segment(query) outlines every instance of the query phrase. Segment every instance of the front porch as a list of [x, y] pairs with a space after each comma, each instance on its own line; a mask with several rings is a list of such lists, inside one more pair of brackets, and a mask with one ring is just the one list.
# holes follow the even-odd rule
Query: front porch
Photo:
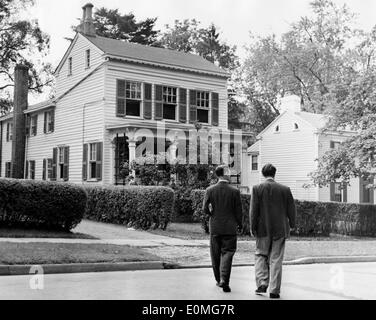
[[184, 164], [210, 164], [214, 165], [225, 164], [229, 165], [232, 177], [232, 183], [237, 186], [241, 187], [242, 151], [241, 134], [238, 132], [208, 128], [203, 128], [197, 129], [192, 125], [177, 126], [177, 124], [164, 123], [155, 126], [136, 124], [108, 127], [107, 132], [112, 145], [112, 163], [111, 170], [112, 184], [117, 185], [126, 185], [130, 166], [134, 160], [149, 155], [165, 155], [169, 163], [178, 162]]

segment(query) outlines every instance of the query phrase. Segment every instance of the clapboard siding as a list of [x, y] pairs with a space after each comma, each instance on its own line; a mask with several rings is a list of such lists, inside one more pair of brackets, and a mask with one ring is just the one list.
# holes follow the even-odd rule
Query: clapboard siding
[[2, 135], [2, 148], [1, 153], [2, 151], [2, 155], [1, 176], [0, 174], [1, 177], [5, 177], [5, 163], [7, 162], [11, 162], [12, 146], [12, 141], [7, 142], [6, 140], [7, 128], [7, 123], [9, 123], [13, 121], [13, 119], [11, 119], [7, 121], [3, 121], [3, 125], [2, 130], [3, 130]]
[[[262, 167], [269, 162], [273, 164], [277, 167], [276, 181], [285, 185], [289, 186], [295, 198], [300, 199], [313, 200], [317, 200], [317, 191], [316, 187], [304, 188], [303, 184], [310, 182], [308, 174], [315, 169], [315, 156], [316, 152], [315, 147], [316, 145], [314, 131], [312, 127], [299, 119], [292, 113], [288, 112], [283, 115], [267, 130], [262, 135], [259, 148], [259, 171], [251, 173], [251, 178], [252, 184], [250, 188], [262, 180], [261, 171]], [[298, 123], [299, 129], [294, 131], [294, 123]], [[276, 125], [279, 126], [279, 133], [275, 132]]]
[[[70, 52], [66, 57], [66, 60], [62, 62], [62, 65], [60, 70], [56, 76], [56, 97], [58, 97], [64, 93], [86, 76], [91, 72], [105, 60], [102, 56], [103, 52], [95, 46], [87, 39], [85, 37], [78, 33], [74, 41], [75, 42]], [[91, 49], [90, 50], [91, 63], [90, 68], [86, 68], [86, 61], [85, 63], [86, 51], [87, 49]], [[72, 75], [68, 75], [68, 58], [72, 56], [72, 67]]]
[[28, 138], [27, 145], [26, 160], [36, 160], [36, 179], [42, 179], [42, 172], [43, 158], [52, 158], [52, 151], [54, 147], [63, 146], [70, 146], [69, 169], [69, 182], [82, 183], [82, 147], [83, 143], [92, 142], [99, 142], [103, 141], [104, 133], [104, 124], [103, 113], [104, 100], [103, 102], [104, 69], [102, 68], [90, 77], [74, 90], [57, 103], [55, 111], [55, 128], [54, 133], [48, 134], [43, 134], [43, 124], [44, 118], [41, 112], [38, 117], [38, 132], [37, 136]]
[[[126, 63], [111, 62], [107, 64], [105, 91], [106, 103], [106, 108], [105, 117], [106, 125], [119, 125], [127, 123], [126, 119], [116, 117], [116, 79], [122, 79], [131, 80], [140, 82], [185, 88], [191, 90], [201, 90], [219, 93], [219, 128], [227, 128], [227, 81], [223, 79], [213, 77], [209, 77], [183, 72], [173, 71]], [[154, 87], [153, 90], [153, 101], [152, 115], [154, 120]]]

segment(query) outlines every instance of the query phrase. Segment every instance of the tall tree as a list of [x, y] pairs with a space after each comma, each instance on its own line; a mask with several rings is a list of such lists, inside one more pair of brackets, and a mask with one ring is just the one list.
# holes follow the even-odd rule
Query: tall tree
[[0, 0], [0, 98], [0, 114], [3, 114], [10, 110], [12, 105], [11, 100], [11, 90], [14, 85], [13, 73], [15, 65], [21, 63], [29, 66], [29, 89], [38, 93], [42, 92], [44, 87], [52, 82], [51, 69], [51, 64], [40, 62], [47, 53], [49, 48], [49, 36], [41, 30], [36, 20], [28, 21], [19, 19], [19, 12], [34, 4], [34, 0]]
[[225, 69], [230, 71], [238, 66], [238, 58], [236, 55], [236, 46], [230, 46], [220, 39], [220, 34], [214, 24], [212, 24], [205, 28], [200, 26], [200, 22], [194, 19], [189, 20], [187, 19], [182, 21], [176, 20], [173, 27], [166, 25], [166, 29], [158, 42], [160, 46], [171, 49], [199, 55]]
[[[292, 24], [290, 30], [277, 39], [274, 35], [258, 38], [252, 37], [251, 42], [247, 50], [247, 57], [243, 65], [243, 76], [240, 84], [242, 93], [247, 97], [253, 114], [260, 115], [259, 119], [260, 129], [264, 128], [268, 123], [278, 115], [278, 99], [288, 94], [295, 94], [301, 96], [303, 107], [308, 112], [323, 113], [331, 104], [336, 103], [337, 95], [341, 94], [344, 84], [350, 83], [356, 76], [356, 71], [350, 61], [358, 58], [353, 53], [349, 53], [350, 40], [359, 39], [360, 31], [353, 28], [354, 14], [350, 12], [347, 6], [337, 6], [332, 0], [315, 0], [310, 3], [312, 15], [308, 17], [301, 17], [298, 22]], [[366, 53], [364, 49], [362, 54]]]
[[157, 18], [147, 18], [146, 20], [137, 22], [134, 14], [121, 14], [118, 9], [107, 9], [103, 7], [95, 11], [94, 16], [94, 22], [97, 34], [105, 37], [137, 43], [145, 45], [151, 45], [155, 43], [158, 31], [154, 30]]

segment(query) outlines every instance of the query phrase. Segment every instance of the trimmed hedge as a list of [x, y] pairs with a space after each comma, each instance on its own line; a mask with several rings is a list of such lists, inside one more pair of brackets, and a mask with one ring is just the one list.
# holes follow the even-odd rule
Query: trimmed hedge
[[118, 186], [111, 186], [107, 187], [87, 187], [88, 199], [85, 214], [86, 218], [97, 221], [125, 225], [145, 230], [152, 228], [154, 229], [159, 228], [165, 230], [172, 217], [174, 202], [174, 193], [172, 189], [167, 187], [137, 186], [122, 187]]
[[[321, 202], [305, 201], [295, 200], [297, 212], [296, 223], [296, 227], [292, 235], [303, 236], [328, 236], [332, 233], [353, 236], [367, 236], [372, 237], [376, 236], [376, 205], [358, 204], [351, 203]], [[208, 233], [208, 218], [203, 216], [202, 209], [204, 194], [205, 190], [195, 190], [191, 193], [194, 215], [197, 220], [201, 222], [204, 230]], [[243, 226], [242, 235], [250, 235], [249, 208], [251, 197], [249, 194], [241, 194], [243, 210]]]
[[84, 214], [87, 197], [86, 191], [80, 186], [64, 183], [27, 180], [5, 179], [0, 179], [0, 226], [5, 227], [22, 227], [43, 229], [70, 230], [76, 226], [82, 219]]

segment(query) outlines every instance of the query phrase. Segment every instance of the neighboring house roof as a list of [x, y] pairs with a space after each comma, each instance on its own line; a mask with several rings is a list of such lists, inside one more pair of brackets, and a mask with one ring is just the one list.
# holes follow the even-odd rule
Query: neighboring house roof
[[44, 101], [30, 106], [23, 112], [26, 113], [30, 113], [32, 112], [41, 110], [46, 108], [55, 106], [55, 102], [51, 99]]
[[259, 151], [260, 141], [258, 141], [256, 142], [247, 149], [247, 152], [250, 153], [258, 153]]
[[8, 120], [12, 118], [13, 118], [13, 112], [10, 112], [2, 116], [0, 116], [0, 122], [3, 121]]
[[202, 57], [197, 55], [177, 51], [164, 48], [160, 48], [122, 41], [99, 36], [91, 37], [83, 35], [85, 37], [106, 54], [114, 58], [122, 58], [129, 61], [164, 67], [214, 75], [227, 78], [229, 75], [228, 73]]
[[296, 115], [300, 117], [313, 126], [314, 128], [319, 129], [323, 128], [328, 120], [328, 116], [327, 115], [311, 113], [307, 112], [295, 112], [295, 116]]

